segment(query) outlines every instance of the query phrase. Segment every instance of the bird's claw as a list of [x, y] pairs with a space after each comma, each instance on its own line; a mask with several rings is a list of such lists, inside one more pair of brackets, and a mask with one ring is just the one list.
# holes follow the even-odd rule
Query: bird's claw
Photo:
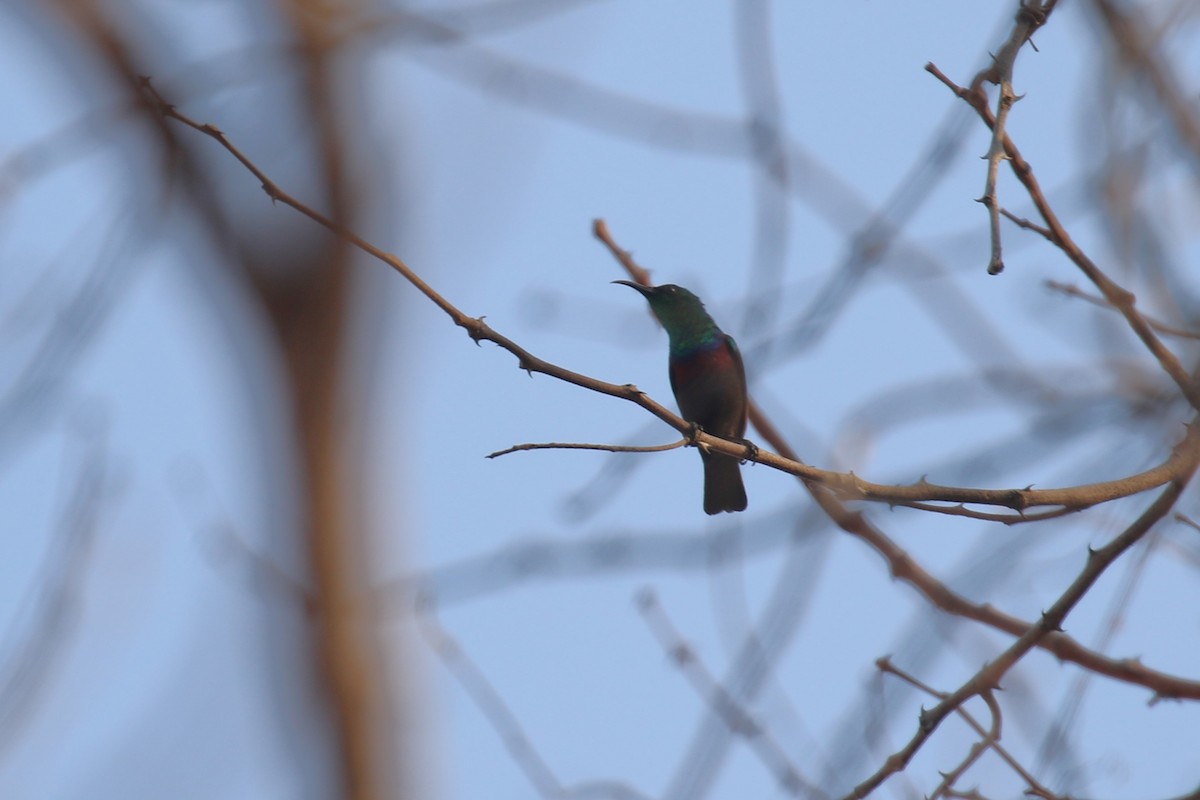
[[742, 445], [747, 449], [747, 457], [741, 460], [743, 464], [747, 460], [754, 460], [758, 458], [760, 454], [760, 449], [758, 446], [748, 439], [743, 438], [740, 441]]

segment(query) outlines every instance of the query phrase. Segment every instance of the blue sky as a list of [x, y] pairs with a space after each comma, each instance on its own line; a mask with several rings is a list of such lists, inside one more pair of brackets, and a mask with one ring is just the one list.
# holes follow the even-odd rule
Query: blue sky
[[[1045, 290], [1044, 280], [1080, 282], [1069, 262], [1034, 235], [1005, 224], [1006, 274], [988, 277], [982, 124], [923, 68], [928, 61], [965, 84], [1007, 34], [1014, 3], [931, 2], [915, 8], [876, 2], [769, 5], [769, 39], [750, 49], [772, 62], [778, 122], [794, 157], [786, 191], [764, 178], [740, 143], [749, 102], [731, 4], [593, 2], [450, 44], [421, 43], [402, 29], [346, 48], [339, 75], [365, 238], [400, 256], [455, 304], [554, 364], [616, 383], [634, 383], [669, 407], [665, 339], [634, 292], [608, 283], [625, 275], [590, 232], [597, 217], [657, 280], [690, 286], [749, 355], [754, 395], [807, 461], [884, 482], [1061, 487], [1139, 471], [1165, 458], [1187, 414], [1169, 405], [1154, 419], [1124, 419], [1105, 398], [1164, 380], [1115, 316]], [[633, 600], [648, 589], [708, 670], [733, 686], [807, 779], [844, 791], [912, 734], [923, 698], [874, 672], [883, 654], [942, 690], [954, 689], [1011, 640], [933, 612], [864, 545], [833, 528], [792, 477], [747, 465], [748, 512], [709, 519], [700, 510], [700, 462], [690, 449], [643, 456], [554, 451], [483, 457], [519, 441], [669, 442], [676, 434], [634, 406], [523, 371], [495, 345], [477, 346], [394, 273], [360, 258], [348, 403], [366, 476], [359, 490], [384, 617], [378, 626], [399, 717], [413, 730], [423, 797], [524, 799], [538, 794], [470, 695], [423, 642], [404, 585], [422, 578], [447, 595], [438, 618], [508, 706], [533, 748], [565, 786], [609, 779], [648, 797], [694, 797], [688, 783], [715, 767], [705, 797], [786, 796], [772, 773], [741, 741], [727, 747], [700, 699], [655, 641]], [[31, 76], [5, 88], [14, 123], [0, 132], [2, 153], [15, 153], [84, 117], [83, 149], [48, 148], [63, 165], [20, 181], [1, 230], [5, 391], [20, 384], [71, 296], [100, 297], [90, 327], [53, 352], [43, 401], [4, 434], [0, 506], [11, 510], [0, 568], [0, 611], [13, 643], [46, 622], [39, 592], [66, 565], [78, 564], [62, 635], [0, 756], [0, 795], [32, 797], [328, 797], [332, 754], [309, 693], [314, 667], [303, 664], [305, 619], [290, 585], [306, 582], [289, 499], [288, 418], [279, 408], [276, 356], [240, 286], [176, 192], [148, 183], [156, 156], [139, 124], [111, 114], [120, 92], [62, 38], [32, 36], [43, 10], [18, 3], [0, 33], [7, 73]], [[296, 197], [311, 197], [309, 131], [291, 129], [293, 83], [272, 8], [216, 2], [116, 4], [122, 24], [141, 33], [155, 82], [195, 118], [215, 124]], [[1011, 131], [1078, 240], [1158, 312], [1163, 293], [1122, 260], [1089, 200], [1102, 149], [1104, 47], [1090, 6], [1066, 3], [1018, 59]], [[1049, 526], [1003, 526], [880, 507], [865, 510], [917, 559], [956, 590], [1029, 620], [1055, 599], [1095, 547], [1119, 531], [1148, 501], [1137, 497]], [[1146, 705], [1147, 693], [1096, 676], [1073, 728], [1073, 773], [1039, 772], [1049, 784], [1100, 797], [1164, 797], [1195, 788], [1194, 765], [1176, 751], [1197, 722], [1193, 703]], [[1198, 596], [1181, 526], [1167, 523], [1142, 567], [1131, 552], [1072, 616], [1067, 630], [1087, 644], [1104, 635], [1112, 602], [1134, 586], [1109, 650], [1175, 674], [1195, 674]], [[1036, 652], [1007, 678], [1005, 743], [1032, 767], [1044, 727], [1082, 671]], [[1195, 254], [1194, 192], [1159, 126], [1138, 119], [1135, 90], [1123, 89], [1124, 136], [1150, 141], [1146, 206], [1174, 197], [1161, 223], [1179, 261]], [[317, 235], [210, 142], [197, 144], [209, 168], [229, 173], [220, 200], [242, 226], [282, 226], [304, 248]], [[886, 792], [926, 794], [975, 740], [952, 719]], [[95, 530], [83, 540], [54, 533], [86, 463], [104, 464]], [[1034, 374], [1069, 400], [1058, 414], [1031, 410], [1019, 394], [978, 389], [984, 368]], [[881, 208], [905, 233], [866, 273], [853, 274], [854, 242]], [[1023, 786], [996, 757], [986, 757], [963, 783], [1005, 797]], [[1000, 199], [1022, 217], [1033, 211], [1006, 173]], [[760, 682], [745, 653], [757, 641], [774, 659]], [[924, 178], [925, 154], [942, 141], [952, 155]], [[633, 548], [626, 560], [593, 545], [612, 539]], [[290, 577], [278, 584], [264, 579], [263, 562]], [[880, 728], [863, 726], [864, 708], [880, 713]]]

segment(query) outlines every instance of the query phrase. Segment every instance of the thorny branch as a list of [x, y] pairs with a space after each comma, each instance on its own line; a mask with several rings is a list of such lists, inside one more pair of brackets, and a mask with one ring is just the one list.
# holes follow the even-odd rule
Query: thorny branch
[[[539, 373], [599, 393], [633, 402], [692, 439], [693, 443], [747, 461], [757, 462], [792, 475], [842, 501], [862, 500], [905, 506], [917, 502], [967, 503], [1003, 507], [1018, 512], [1008, 521], [1019, 522], [1024, 512], [1031, 508], [1054, 506], [1076, 511], [1104, 502], [1159, 487], [1171, 479], [1177, 466], [1172, 458], [1154, 469], [1118, 480], [1061, 489], [1037, 490], [1031, 488], [992, 490], [934, 485], [924, 480], [909, 486], [892, 486], [868, 482], [851, 473], [839, 473], [806, 465], [793, 454], [779, 455], [745, 445], [742, 441], [722, 439], [703, 431], [695, 432], [692, 425], [630, 384], [616, 384], [602, 381], [541, 359], [486, 324], [483, 317], [469, 317], [435, 290], [399, 257], [381, 250], [343, 225], [327, 217], [286, 193], [223, 134], [216, 126], [195, 121], [161, 98], [147, 77], [142, 79], [142, 89], [162, 114], [214, 139], [258, 179], [264, 191], [273, 201], [284, 203], [395, 270], [441, 309], [477, 343], [489, 340], [517, 357], [519, 367], [531, 373]], [[767, 435], [773, 426], [752, 402], [749, 420], [779, 450], [783, 438]], [[598, 221], [593, 230], [626, 264], [635, 266], [629, 254], [616, 248], [602, 221]], [[645, 280], [648, 272], [631, 273], [636, 279]]]
[[[969, 711], [961, 706], [955, 709], [955, 713], [965, 721], [976, 734], [989, 740], [988, 746], [1029, 785], [1028, 793], [1046, 800], [1057, 800], [1057, 796], [1033, 777], [999, 742], [999, 736], [993, 737], [974, 717]], [[881, 672], [894, 675], [909, 684], [942, 701], [947, 697], [946, 693], [937, 691], [920, 680], [895, 666], [887, 656], [876, 660], [876, 666]], [[995, 721], [999, 715], [993, 705], [995, 702], [994, 693], [990, 693], [985, 697], [990, 697], [992, 702], [988, 704]]]
[[1112, 563], [1150, 530], [1152, 526], [1169, 513], [1193, 475], [1200, 460], [1200, 446], [1193, 445], [1188, 452], [1188, 465], [1180, 479], [1171, 483], [1134, 523], [1102, 548], [1089, 551], [1085, 567], [1054, 604], [1011, 645], [994, 660], [986, 664], [975, 675], [933, 708], [922, 712], [917, 729], [907, 745], [889, 757], [875, 773], [856, 787], [846, 798], [852, 800], [865, 797], [891, 776], [903, 770], [944, 719], [970, 698], [999, 688], [1001, 679], [1020, 659], [1048, 635], [1061, 630], [1065, 618]]
[[990, 66], [978, 73], [972, 81], [970, 91], [986, 101], [983, 83], [988, 82], [999, 86], [999, 92], [992, 139], [985, 157], [988, 163], [984, 194], [979, 200], [988, 210], [991, 236], [991, 255], [987, 271], [993, 276], [1004, 270], [1002, 252], [1000, 226], [1001, 209], [995, 193], [1000, 161], [1008, 157], [1004, 145], [1004, 139], [1008, 114], [1019, 97], [1015, 92], [1012, 84], [1015, 61], [1020, 50], [1038, 28], [1044, 25], [1058, 0], [1027, 3], [1022, 0], [1009, 38], [993, 58]]
[[[1127, 323], [1175, 383], [1194, 409], [1200, 410], [1200, 390], [1176, 355], [1163, 344], [1147, 320], [1136, 308], [1136, 297], [1107, 276], [1084, 252], [1070, 235], [1049, 203], [1030, 164], [1025, 160], [1014, 142], [1005, 133], [1004, 145], [1011, 168], [1026, 190], [1046, 225], [1047, 238], [1071, 260], [1099, 290], [1104, 299], [1126, 319]], [[994, 128], [996, 121], [984, 98], [980, 94], [963, 89], [930, 62], [925, 69], [972, 107], [989, 128]]]

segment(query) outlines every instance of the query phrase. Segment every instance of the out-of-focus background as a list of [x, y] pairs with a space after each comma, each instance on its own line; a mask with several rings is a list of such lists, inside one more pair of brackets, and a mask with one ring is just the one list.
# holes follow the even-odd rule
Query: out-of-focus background
[[[984, 187], [989, 131], [925, 66], [965, 86], [1010, 36], [1017, 2], [488, 0], [454, 3], [12, 0], [0, 9], [0, 439], [0, 798], [655, 798], [834, 797], [850, 790], [912, 736], [930, 697], [875, 666], [881, 657], [940, 691], [955, 690], [1013, 638], [933, 608], [864, 543], [836, 527], [793, 477], [747, 464], [748, 511], [711, 519], [702, 514], [700, 461], [690, 449], [640, 455], [556, 450], [483, 457], [517, 442], [669, 443], [678, 434], [634, 405], [521, 370], [510, 353], [472, 340], [400, 276], [268, 195], [219, 142], [157, 113], [140, 78], [191, 119], [213, 125], [285, 192], [400, 257], [453, 304], [553, 363], [612, 383], [633, 383], [670, 407], [665, 337], [591, 228], [598, 217], [655, 279], [691, 287], [744, 351], [756, 400], [806, 463], [886, 482], [1048, 488], [1125, 477], [1164, 461], [1192, 414], [1120, 316], [1064, 289], [1095, 293], [1072, 264], [1038, 234], [1003, 221], [1004, 274], [992, 278]], [[1092, 259], [1176, 334], [1163, 338], [1190, 371], [1197, 366], [1200, 144], [1200, 5], [1188, 0], [1080, 0], [1059, 6], [1017, 58], [1009, 130], [1067, 227]], [[1198, 791], [1200, 709], [1033, 651], [1004, 679], [1002, 746], [966, 763], [980, 735], [954, 716], [876, 796], [1016, 796], [1034, 784], [1064, 795], [1155, 799]], [[974, 602], [1034, 621], [1080, 572], [1089, 547], [1105, 544], [1151, 502], [1141, 495], [1044, 522], [1012, 525], [870, 504], [860, 510], [935, 577]], [[1194, 681], [1200, 676], [1200, 537], [1192, 488], [1175, 510], [1106, 572], [1066, 623], [1083, 646]], [[1017, 217], [1038, 219], [1029, 198], [1002, 163], [997, 200]], [[987, 725], [990, 712], [978, 698], [966, 707]]]

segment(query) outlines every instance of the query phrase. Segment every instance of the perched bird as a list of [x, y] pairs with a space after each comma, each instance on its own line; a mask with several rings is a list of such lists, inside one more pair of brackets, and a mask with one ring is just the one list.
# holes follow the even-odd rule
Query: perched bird
[[[670, 382], [682, 417], [710, 434], [731, 439], [742, 439], [747, 425], [748, 397], [744, 365], [736, 344], [730, 336], [721, 331], [696, 295], [684, 288], [671, 284], [647, 287], [630, 281], [620, 280], [614, 282], [632, 287], [642, 294], [669, 335], [669, 372]], [[737, 458], [700, 448], [705, 473], [704, 510], [708, 515], [745, 510], [748, 504]]]

